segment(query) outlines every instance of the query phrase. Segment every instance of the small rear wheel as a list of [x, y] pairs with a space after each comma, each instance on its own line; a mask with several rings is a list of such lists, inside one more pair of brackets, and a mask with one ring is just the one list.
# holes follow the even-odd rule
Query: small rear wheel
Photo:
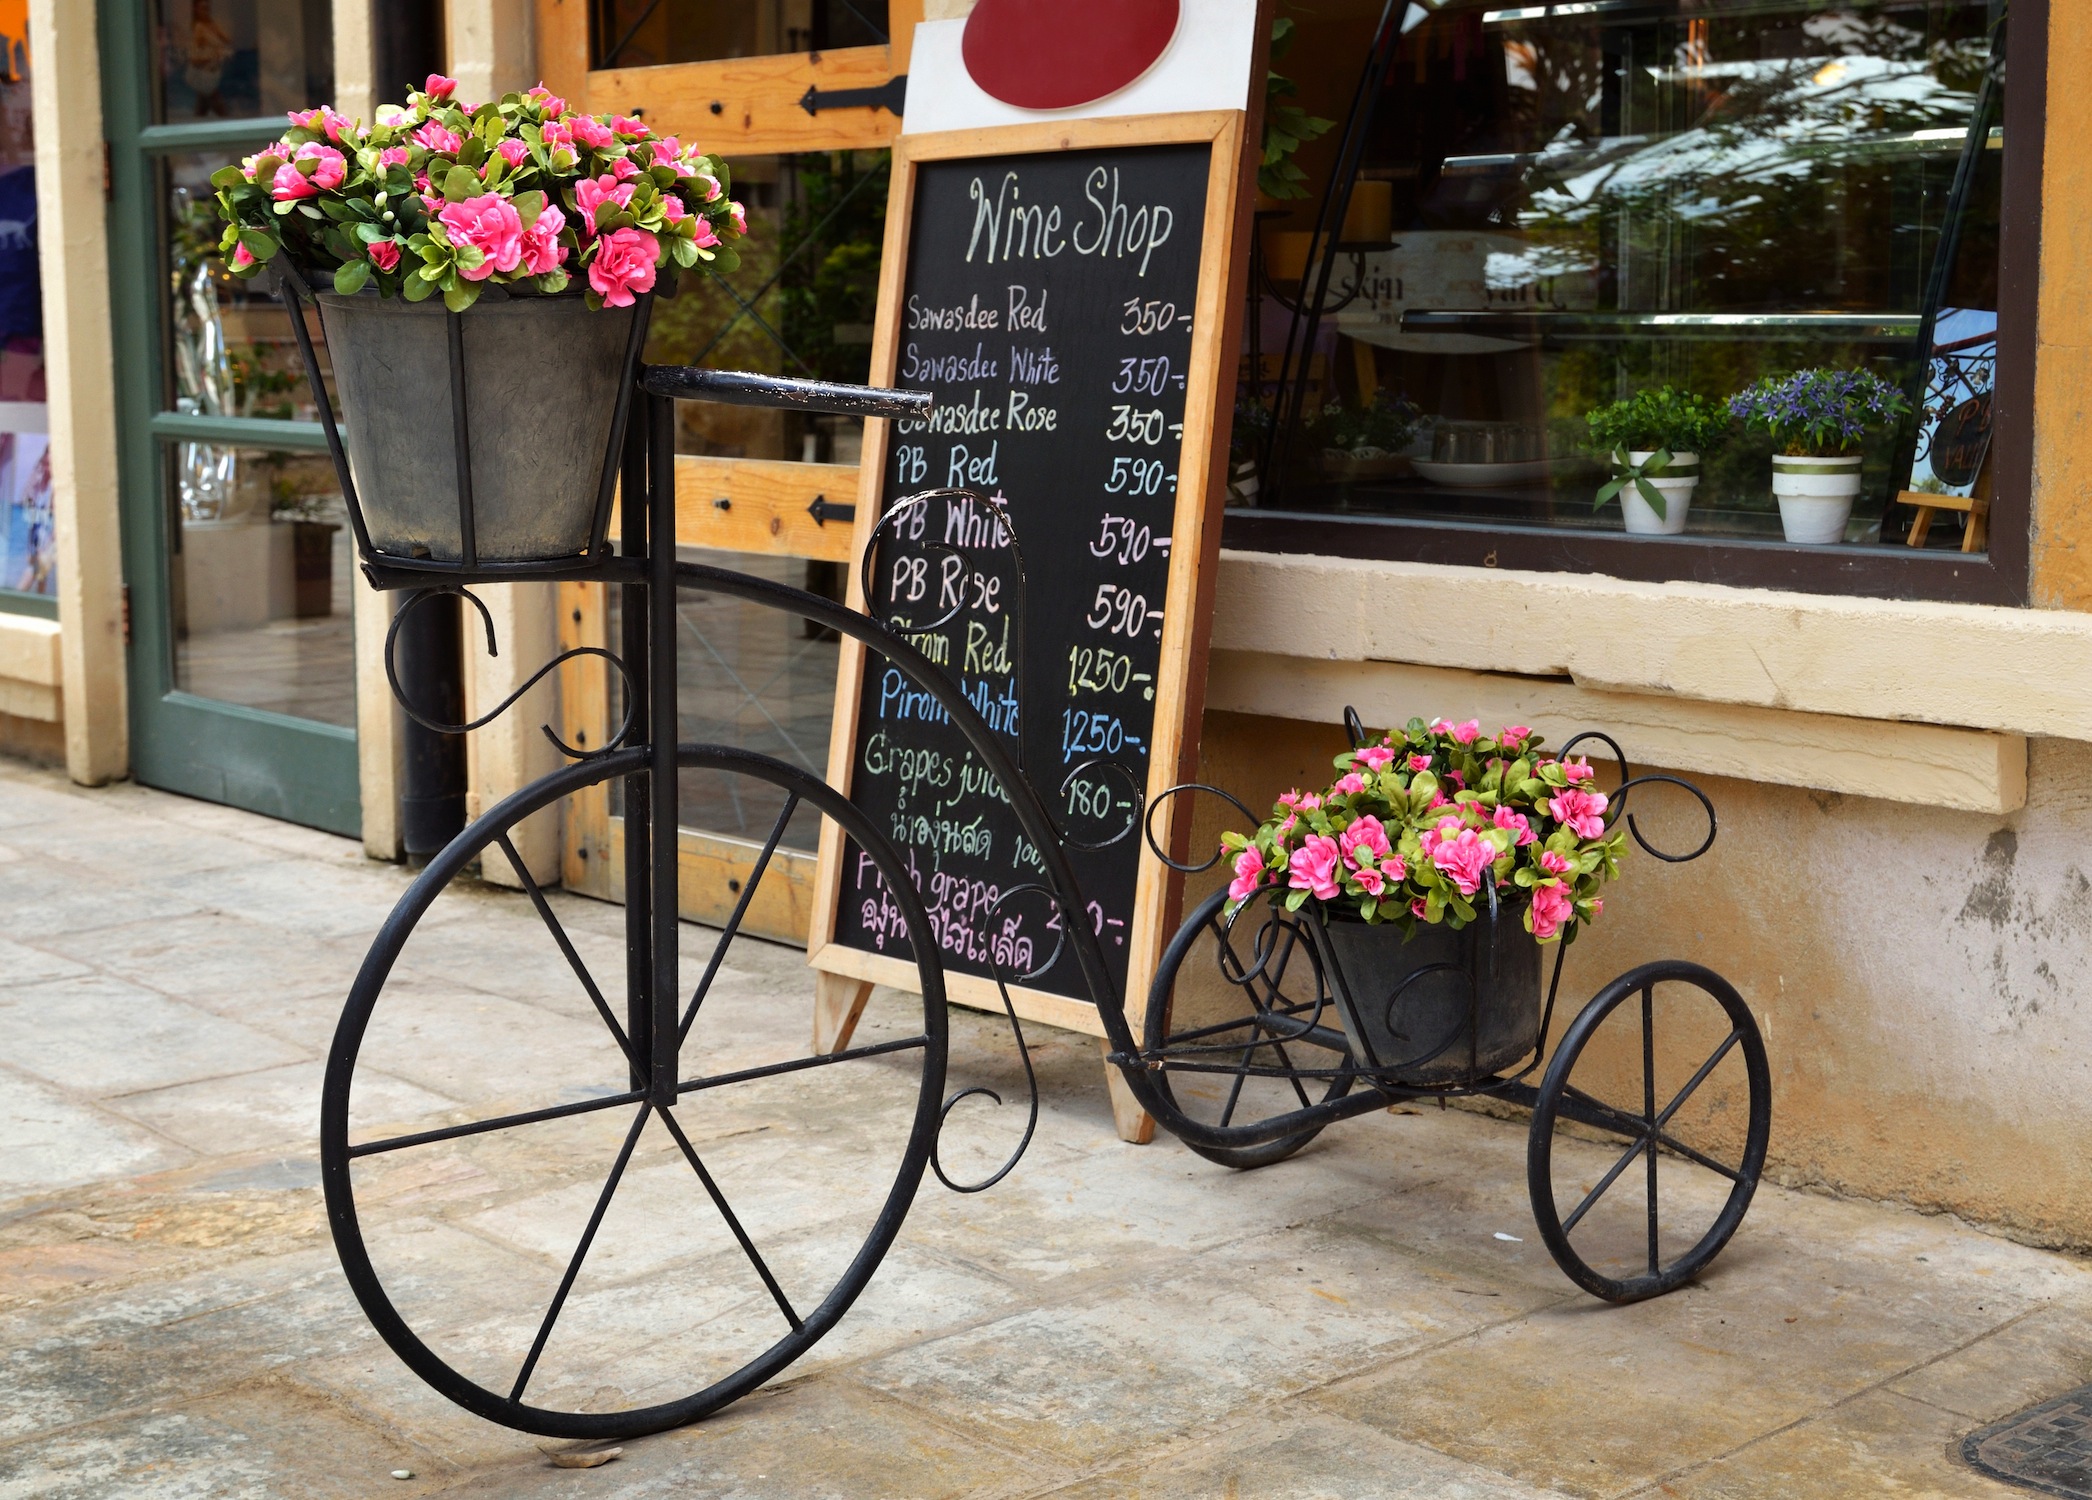
[[1185, 1118], [1233, 1138], [1216, 1145], [1185, 1140], [1192, 1151], [1223, 1166], [1245, 1169], [1273, 1164], [1297, 1153], [1320, 1133], [1320, 1124], [1268, 1139], [1265, 1124], [1285, 1114], [1344, 1097], [1357, 1080], [1313, 942], [1296, 917], [1275, 905], [1245, 908], [1231, 925], [1222, 913], [1227, 894], [1224, 889], [1207, 898], [1182, 925], [1163, 955], [1150, 991], [1144, 1034], [1144, 1056], [1162, 1065], [1151, 1073], [1155, 1085]]
[[1563, 1271], [1582, 1288], [1613, 1303], [1635, 1302], [1673, 1290], [1704, 1268], [1727, 1244], [1747, 1211], [1763, 1167], [1771, 1120], [1769, 1069], [1760, 1031], [1738, 992], [1722, 977], [1699, 965], [1672, 959], [1643, 966], [1615, 979], [1569, 1025], [1539, 1087], [1529, 1137], [1529, 1186], [1538, 1232]]

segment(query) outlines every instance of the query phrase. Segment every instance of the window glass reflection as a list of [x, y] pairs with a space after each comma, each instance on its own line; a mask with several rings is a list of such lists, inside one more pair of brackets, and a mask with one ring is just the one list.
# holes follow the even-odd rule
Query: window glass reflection
[[333, 99], [332, 14], [330, 0], [158, 0], [153, 30], [159, 122], [167, 123], [274, 115]]

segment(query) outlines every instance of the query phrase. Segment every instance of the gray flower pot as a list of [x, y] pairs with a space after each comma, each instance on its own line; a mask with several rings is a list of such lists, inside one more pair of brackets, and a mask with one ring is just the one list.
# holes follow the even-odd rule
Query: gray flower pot
[[1396, 924], [1374, 925], [1332, 914], [1303, 922], [1315, 944], [1354, 1053], [1360, 1065], [1394, 1082], [1427, 1087], [1471, 1083], [1517, 1065], [1537, 1047], [1541, 1010], [1540, 946], [1522, 924], [1527, 898], [1505, 901], [1492, 928], [1485, 905], [1477, 921], [1460, 930], [1418, 923], [1408, 939]]
[[[506, 297], [492, 289], [460, 317], [477, 563], [555, 561], [581, 555], [590, 545], [620, 388], [633, 377], [627, 348], [639, 307], [590, 311], [580, 296]], [[462, 562], [466, 554], [460, 510], [448, 327], [441, 299], [414, 304], [364, 293], [348, 297], [325, 291], [316, 297], [343, 413], [343, 440], [372, 547], [379, 554]]]

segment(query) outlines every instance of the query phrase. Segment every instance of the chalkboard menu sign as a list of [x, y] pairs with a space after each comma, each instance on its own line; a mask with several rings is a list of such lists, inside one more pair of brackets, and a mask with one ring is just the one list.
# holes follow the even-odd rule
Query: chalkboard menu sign
[[[1142, 797], [1186, 777], [1195, 747], [1211, 569], [1218, 376], [1230, 305], [1226, 267], [1240, 116], [1217, 115], [1074, 125], [901, 141], [873, 378], [937, 394], [935, 411], [868, 439], [858, 525], [860, 557], [878, 516], [899, 506], [873, 551], [870, 606], [942, 666], [1021, 762], [1061, 827], [1119, 996], [1146, 983], [1165, 915], [1163, 871], [1131, 828]], [[892, 839], [915, 873], [957, 1000], [992, 1004], [991, 954], [1009, 978], [1035, 971], [1056, 950], [1059, 915], [1045, 899], [1003, 895], [1043, 879], [1035, 853], [984, 767], [936, 704], [876, 654], [845, 653], [830, 774]], [[908, 940], [875, 870], [830, 829], [815, 927], [815, 966], [865, 980], [900, 978]], [[1092, 1031], [1069, 1002], [1089, 999], [1071, 952], [1026, 984], [1030, 1013]], [[997, 506], [946, 493], [910, 503], [925, 491], [977, 491]]]

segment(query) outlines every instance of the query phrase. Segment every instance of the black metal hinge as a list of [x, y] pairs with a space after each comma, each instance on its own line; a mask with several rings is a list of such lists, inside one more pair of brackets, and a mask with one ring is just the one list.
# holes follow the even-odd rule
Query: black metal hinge
[[845, 523], [854, 523], [856, 512], [856, 504], [848, 502], [830, 502], [822, 495], [817, 495], [807, 509], [818, 526], [824, 527], [829, 518]]
[[798, 102], [809, 115], [816, 115], [824, 109], [855, 108], [884, 109], [898, 118], [903, 114], [908, 75], [902, 74], [890, 78], [885, 85], [859, 88], [824, 90], [811, 85]]

